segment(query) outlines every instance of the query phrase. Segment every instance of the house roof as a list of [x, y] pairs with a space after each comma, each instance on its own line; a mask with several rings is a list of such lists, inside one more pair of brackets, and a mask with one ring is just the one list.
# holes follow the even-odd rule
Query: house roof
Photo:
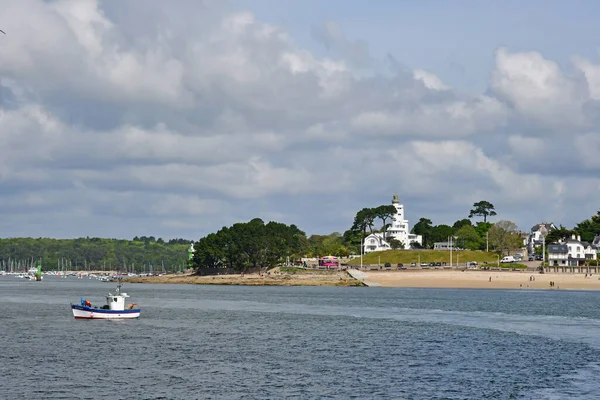
[[548, 248], [548, 252], [551, 253], [568, 253], [568, 246], [567, 246], [563, 244], [561, 245], [549, 245]]
[[592, 245], [588, 242], [581, 241], [574, 239], [568, 239], [563, 243], [566, 244], [577, 244], [581, 245], [585, 248], [589, 247]]

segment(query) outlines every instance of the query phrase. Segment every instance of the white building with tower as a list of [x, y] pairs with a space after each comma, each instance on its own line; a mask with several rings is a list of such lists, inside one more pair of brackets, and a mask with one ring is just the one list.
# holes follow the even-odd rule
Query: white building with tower
[[399, 201], [398, 195], [394, 193], [392, 203], [396, 210], [396, 213], [392, 216], [392, 220], [390, 225], [385, 233], [373, 233], [366, 237], [364, 243], [364, 253], [370, 253], [368, 252], [391, 250], [391, 247], [388, 241], [393, 238], [399, 241], [403, 244], [405, 249], [411, 248], [411, 244], [414, 242], [422, 246], [422, 235], [410, 234], [409, 221], [405, 219], [404, 206]]

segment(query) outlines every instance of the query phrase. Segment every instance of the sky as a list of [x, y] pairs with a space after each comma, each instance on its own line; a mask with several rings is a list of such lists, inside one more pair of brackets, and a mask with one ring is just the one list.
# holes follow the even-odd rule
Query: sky
[[526, 231], [541, 221], [571, 227], [599, 211], [600, 175], [600, 31], [595, 18], [600, 12], [597, 1], [457, 1], [247, 0], [131, 0], [126, 2], [91, 0], [0, 0], [0, 73], [0, 237], [106, 237], [131, 239], [135, 236], [195, 239], [230, 225], [257, 217], [295, 225], [310, 235], [343, 232], [349, 228], [358, 209], [388, 204], [397, 193], [412, 227], [423, 216], [437, 224], [450, 224], [467, 216], [474, 203], [483, 199], [494, 204], [497, 214], [491, 221], [510, 220]]

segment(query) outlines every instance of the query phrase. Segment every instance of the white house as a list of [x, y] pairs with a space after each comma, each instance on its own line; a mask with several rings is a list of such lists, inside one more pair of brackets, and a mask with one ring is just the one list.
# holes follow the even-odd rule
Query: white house
[[557, 245], [548, 245], [548, 262], [549, 266], [580, 266], [584, 264], [586, 260], [595, 260], [597, 256], [597, 249], [593, 247], [590, 243], [585, 242], [581, 242], [580, 235], [573, 234], [569, 239], [561, 242]]
[[404, 210], [404, 206], [399, 201], [398, 195], [394, 193], [392, 203], [397, 212], [392, 217], [391, 223], [385, 234], [381, 233], [373, 233], [365, 238], [364, 247], [364, 253], [379, 251], [390, 250], [391, 247], [388, 240], [393, 238], [403, 243], [406, 249], [410, 248], [412, 243], [415, 242], [422, 246], [422, 235], [410, 234], [409, 221], [405, 219]]
[[533, 226], [529, 235], [527, 243], [527, 250], [530, 255], [534, 253], [537, 246], [542, 246], [543, 240], [548, 234], [551, 231], [557, 229], [553, 223], [541, 223]]

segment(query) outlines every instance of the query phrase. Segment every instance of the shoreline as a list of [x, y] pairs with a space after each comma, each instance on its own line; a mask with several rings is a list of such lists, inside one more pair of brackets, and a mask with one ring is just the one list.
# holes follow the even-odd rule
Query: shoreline
[[[373, 286], [395, 288], [442, 288], [465, 289], [514, 289], [537, 290], [600, 290], [600, 275], [570, 274], [541, 274], [530, 271], [490, 271], [456, 270], [368, 271], [355, 270], [350, 272], [359, 272], [354, 279], [347, 271], [308, 271], [294, 274], [280, 273], [277, 269], [268, 274], [237, 274], [200, 276], [193, 273], [130, 278], [123, 280], [130, 283], [173, 284], [230, 285], [261, 286], [336, 286], [340, 287]], [[550, 282], [554, 282], [554, 286], [550, 286]]]

